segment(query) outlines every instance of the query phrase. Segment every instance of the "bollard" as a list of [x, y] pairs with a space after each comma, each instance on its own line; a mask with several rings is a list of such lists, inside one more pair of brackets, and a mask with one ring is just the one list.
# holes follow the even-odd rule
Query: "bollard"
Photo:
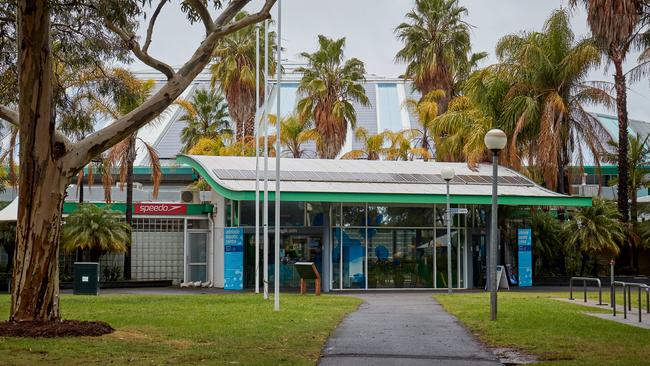
[[646, 305], [647, 313], [650, 314], [650, 288], [648, 287], [646, 287]]
[[612, 306], [613, 312], [613, 316], [616, 317], [616, 303], [615, 299], [616, 295], [616, 290], [612, 281], [611, 288], [611, 296], [610, 301]]
[[623, 319], [627, 319], [627, 296], [625, 293], [625, 285], [623, 285]]
[[[610, 263], [610, 302], [612, 302], [612, 306], [615, 310], [615, 305], [613, 304], [615, 295], [614, 278], [614, 267], [615, 263], [613, 259], [611, 259], [609, 265]], [[614, 316], [616, 315], [614, 309]]]
[[639, 306], [638, 313], [639, 323], [643, 322], [642, 321], [642, 314], [641, 297], [641, 288], [639, 285], [638, 290], [638, 308]]
[[587, 300], [587, 293], [586, 284], [586, 280], [583, 280], [583, 293], [584, 301], [586, 304]]
[[631, 287], [629, 286], [627, 286], [628, 303], [628, 310], [632, 311], [631, 304]]

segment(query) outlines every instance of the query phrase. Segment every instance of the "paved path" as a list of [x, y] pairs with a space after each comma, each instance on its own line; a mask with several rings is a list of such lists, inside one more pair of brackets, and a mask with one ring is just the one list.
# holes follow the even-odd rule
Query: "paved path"
[[639, 322], [639, 311], [637, 294], [632, 294], [632, 309], [627, 311], [627, 318], [624, 318], [624, 309], [622, 305], [620, 305], [622, 301], [622, 295], [619, 294], [617, 298], [617, 315], [613, 316], [611, 305], [598, 305], [597, 301], [590, 299], [585, 303], [581, 298], [576, 298], [576, 300], [571, 300], [564, 298], [556, 298], [555, 300], [566, 302], [593, 308], [597, 308], [609, 311], [606, 313], [600, 313], [584, 312], [584, 314], [636, 327], [646, 329], [650, 329], [650, 314], [647, 309], [646, 304], [645, 294], [642, 294], [641, 313], [641, 322]]
[[376, 293], [355, 295], [365, 300], [359, 310], [349, 315], [334, 332], [326, 344], [320, 363], [321, 366], [340, 365], [479, 365], [501, 365], [494, 356], [480, 345], [453, 316], [449, 315], [432, 297], [430, 293]]

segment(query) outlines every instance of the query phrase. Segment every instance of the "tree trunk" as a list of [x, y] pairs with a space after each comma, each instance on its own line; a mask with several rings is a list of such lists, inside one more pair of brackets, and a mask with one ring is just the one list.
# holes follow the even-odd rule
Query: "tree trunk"
[[33, 0], [19, 2], [18, 23], [20, 44], [19, 61], [19, 125], [20, 151], [19, 204], [17, 224], [17, 236], [12, 283], [12, 297], [10, 321], [51, 321], [59, 318], [58, 290], [59, 275], [58, 262], [58, 246], [61, 214], [66, 186], [72, 175], [64, 171], [59, 159], [65, 152], [65, 146], [54, 138], [55, 124], [53, 110], [52, 60], [50, 51], [49, 10], [45, 2]]
[[582, 277], [584, 273], [585, 266], [588, 259], [588, 256], [586, 252], [582, 252], [582, 255], [580, 272], [579, 276]]
[[[130, 142], [127, 162], [126, 191], [126, 200], [125, 219], [127, 224], [132, 227], [133, 223], [133, 181], [134, 161], [136, 157], [135, 144], [135, 139], [133, 138]], [[129, 280], [131, 279], [131, 247], [130, 243], [127, 247], [127, 251], [124, 255], [124, 279]]]
[[628, 182], [628, 127], [627, 98], [626, 91], [626, 80], [623, 71], [622, 58], [617, 56], [613, 56], [612, 61], [615, 67], [615, 85], [617, 94], [616, 97], [619, 133], [618, 150], [618, 209], [622, 216], [621, 221], [628, 222], [629, 216], [628, 192], [629, 194]]

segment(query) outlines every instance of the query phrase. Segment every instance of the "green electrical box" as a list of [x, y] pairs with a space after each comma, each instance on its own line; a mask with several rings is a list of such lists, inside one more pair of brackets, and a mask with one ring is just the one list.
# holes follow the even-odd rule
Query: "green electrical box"
[[78, 295], [99, 295], [99, 263], [89, 262], [75, 262], [73, 269], [74, 277], [73, 294]]

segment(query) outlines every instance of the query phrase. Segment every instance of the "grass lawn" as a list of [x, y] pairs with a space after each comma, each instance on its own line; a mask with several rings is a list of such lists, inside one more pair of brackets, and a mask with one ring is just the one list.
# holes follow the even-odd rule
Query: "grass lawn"
[[[314, 365], [328, 336], [346, 314], [356, 309], [362, 300], [340, 296], [316, 296], [283, 295], [281, 304], [282, 312], [274, 313], [272, 301], [264, 301], [260, 295], [246, 294], [229, 295], [104, 295], [96, 297], [63, 295], [61, 299], [62, 318], [67, 319], [106, 321], [116, 329], [115, 333], [96, 338], [32, 339], [18, 338], [0, 338], [0, 365], [62, 364], [66, 365], [113, 364], [117, 365], [212, 364], [273, 365], [277, 364]], [[0, 318], [8, 319], [10, 300], [8, 295], [0, 295]]]
[[[599, 309], [557, 301], [551, 298], [568, 297], [568, 293], [500, 292], [498, 299], [498, 322], [489, 321], [489, 293], [456, 294], [452, 295], [440, 294], [433, 295], [447, 311], [453, 314], [484, 342], [491, 346], [515, 348], [531, 354], [537, 355], [543, 364], [562, 365], [650, 365], [650, 331], [585, 315], [581, 312], [599, 312]], [[595, 294], [591, 294], [590, 298], [598, 298]], [[605, 308], [600, 312], [608, 312], [609, 308]]]

